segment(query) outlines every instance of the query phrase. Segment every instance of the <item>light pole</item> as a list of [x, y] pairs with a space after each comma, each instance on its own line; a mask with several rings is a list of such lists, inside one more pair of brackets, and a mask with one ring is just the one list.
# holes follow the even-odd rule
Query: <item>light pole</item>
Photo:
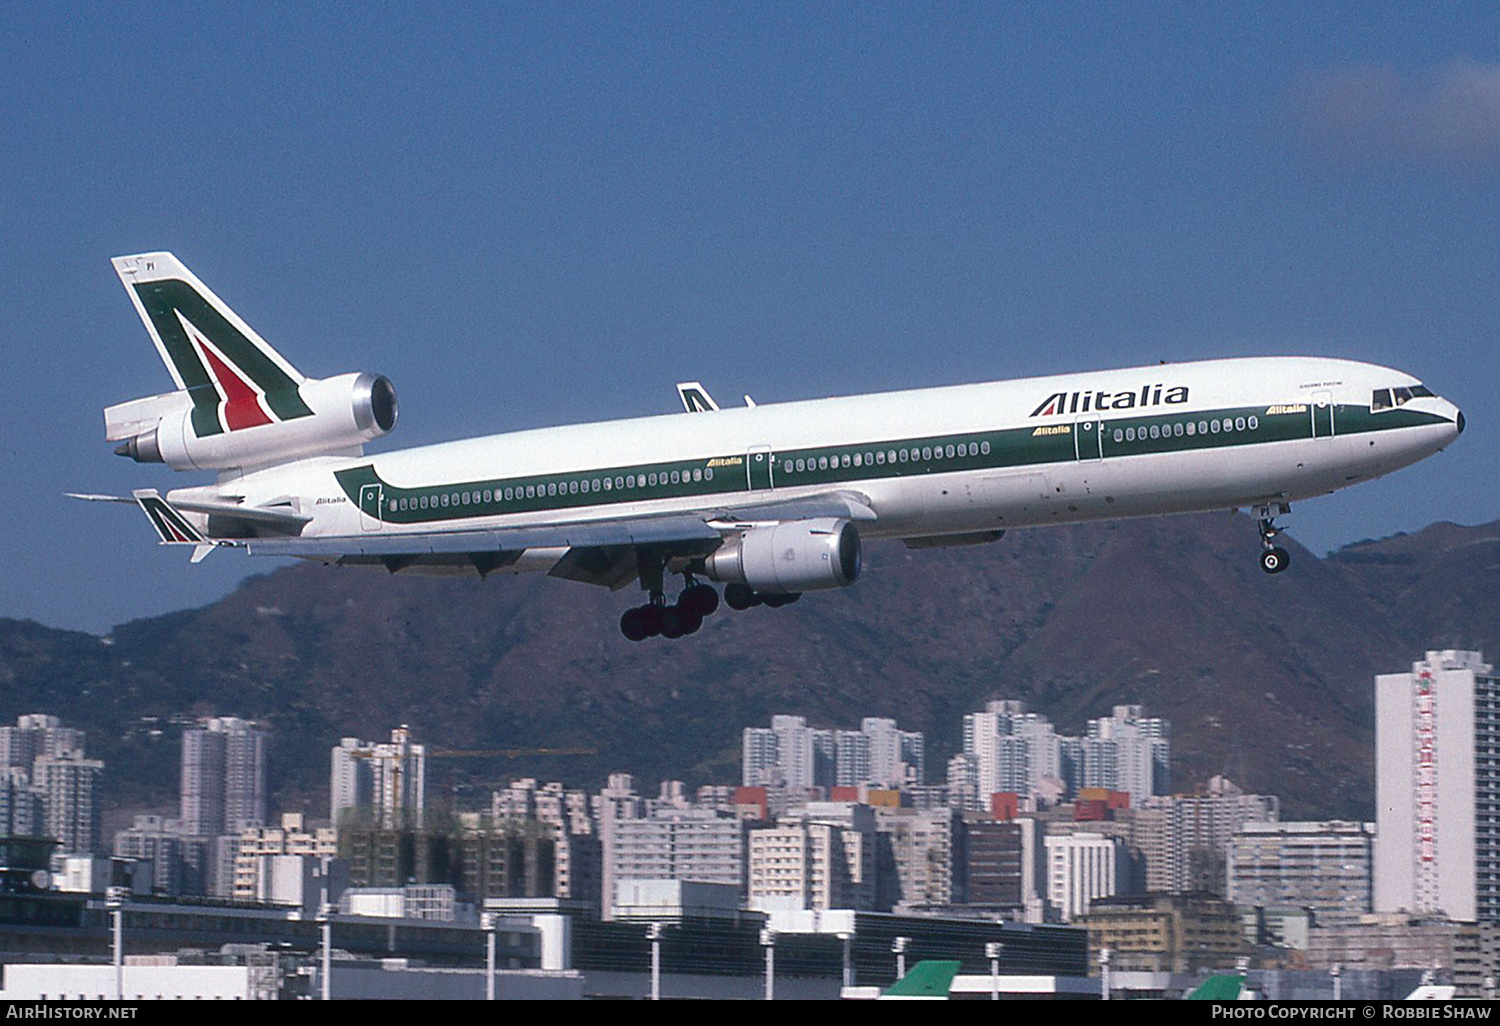
[[768, 1001], [774, 1000], [774, 969], [775, 931], [768, 928], [761, 930], [760, 941], [765, 949], [765, 968], [764, 999]]
[[1110, 964], [1111, 953], [1108, 947], [1100, 948], [1099, 959], [1101, 970], [1101, 984], [1102, 1000], [1109, 1000], [1111, 991]]
[[111, 913], [112, 927], [112, 952], [116, 997], [117, 1001], [123, 1001], [123, 908], [128, 891], [125, 887], [113, 886], [106, 889], [106, 906]]
[[495, 913], [485, 912], [481, 914], [481, 927], [486, 936], [486, 991], [485, 996], [487, 1001], [495, 1001], [496, 937], [497, 924]]
[[910, 942], [910, 938], [903, 936], [898, 936], [893, 939], [891, 950], [896, 956], [896, 972], [898, 981], [905, 976], [906, 971], [905, 964], [905, 953]]
[[849, 933], [839, 933], [838, 937], [842, 943], [843, 965], [843, 977], [842, 986], [846, 988], [853, 986], [852, 956], [851, 945], [853, 936]]
[[999, 963], [1003, 947], [1002, 942], [988, 942], [985, 946], [985, 955], [990, 960], [991, 978], [991, 1000], [996, 1002], [999, 998]]
[[316, 920], [320, 924], [321, 940], [321, 1000], [326, 1001], [331, 1000], [331, 926], [332, 906], [325, 902], [320, 905]]
[[660, 1000], [660, 951], [662, 931], [662, 923], [654, 922], [647, 925], [647, 937], [651, 942], [651, 987], [650, 1000], [655, 1001]]

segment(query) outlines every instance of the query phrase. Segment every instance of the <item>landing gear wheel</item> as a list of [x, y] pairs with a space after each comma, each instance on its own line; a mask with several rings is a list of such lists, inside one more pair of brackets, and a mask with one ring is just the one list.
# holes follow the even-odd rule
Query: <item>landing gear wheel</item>
[[662, 637], [669, 639], [681, 638], [687, 632], [685, 628], [685, 615], [677, 606], [661, 608], [660, 618], [661, 622], [660, 633]]
[[630, 641], [637, 642], [643, 641], [653, 633], [650, 629], [644, 614], [649, 607], [634, 607], [625, 611], [620, 620], [620, 629], [623, 635]]
[[747, 585], [740, 583], [732, 583], [725, 588], [724, 601], [730, 608], [739, 611], [743, 611], [761, 603], [762, 599]]
[[690, 635], [696, 633], [701, 627], [703, 623], [703, 616], [692, 610], [679, 610], [680, 623], [683, 635]]
[[1263, 552], [1260, 558], [1261, 568], [1268, 574], [1277, 574], [1286, 569], [1290, 561], [1289, 553], [1285, 549], [1278, 547], [1271, 547]]
[[780, 608], [796, 601], [801, 597], [801, 593], [781, 593], [779, 594], [768, 594], [763, 597], [765, 605], [769, 608]]
[[684, 610], [696, 613], [700, 618], [707, 617], [717, 610], [720, 601], [717, 591], [709, 584], [694, 584], [684, 589], [678, 597], [677, 605]]

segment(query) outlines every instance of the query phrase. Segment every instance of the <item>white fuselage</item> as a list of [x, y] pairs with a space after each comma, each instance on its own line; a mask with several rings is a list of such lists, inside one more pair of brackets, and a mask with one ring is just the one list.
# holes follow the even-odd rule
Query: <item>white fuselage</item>
[[[172, 498], [224, 498], [260, 505], [290, 496], [311, 519], [302, 537], [360, 536], [512, 527], [702, 510], [838, 492], [859, 495], [877, 517], [858, 526], [866, 537], [928, 537], [1057, 523], [1276, 504], [1318, 495], [1404, 467], [1447, 446], [1462, 427], [1457, 408], [1402, 372], [1349, 360], [1253, 357], [775, 404], [532, 430], [370, 455], [321, 458], [225, 476], [215, 485], [172, 492]], [[1372, 391], [1415, 387], [1422, 393], [1397, 407], [1372, 410]]]

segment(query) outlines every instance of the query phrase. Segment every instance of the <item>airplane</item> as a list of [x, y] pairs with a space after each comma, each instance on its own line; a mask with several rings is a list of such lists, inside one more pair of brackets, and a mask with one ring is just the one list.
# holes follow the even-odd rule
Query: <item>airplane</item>
[[[991, 543], [1012, 528], [1237, 508], [1253, 510], [1260, 529], [1262, 570], [1277, 575], [1289, 564], [1275, 520], [1297, 502], [1395, 471], [1446, 448], [1465, 428], [1460, 409], [1401, 371], [1343, 359], [1280, 357], [1225, 359], [821, 399], [720, 408], [697, 381], [677, 386], [685, 413], [522, 431], [368, 455], [363, 447], [395, 428], [399, 404], [388, 378], [364, 372], [317, 379], [304, 376], [169, 252], [114, 257], [113, 264], [173, 380], [174, 390], [105, 409], [106, 437], [124, 457], [181, 471], [216, 471], [213, 484], [85, 498], [138, 504], [165, 545], [192, 547], [194, 562], [218, 548], [409, 573], [518, 573], [530, 571], [620, 589], [638, 581], [648, 600], [621, 615], [620, 630], [631, 641], [692, 634], [723, 602], [734, 609], [785, 606], [807, 592], [847, 587], [860, 577], [863, 541], [893, 537], [914, 548]], [[683, 580], [675, 602], [666, 601], [667, 580]]]

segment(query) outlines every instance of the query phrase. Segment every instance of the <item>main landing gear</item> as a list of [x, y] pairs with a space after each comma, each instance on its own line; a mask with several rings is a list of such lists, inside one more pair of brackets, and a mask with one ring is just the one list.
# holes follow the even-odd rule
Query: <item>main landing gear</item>
[[1268, 574], [1277, 574], [1286, 569], [1290, 561], [1290, 555], [1287, 550], [1275, 544], [1275, 539], [1281, 533], [1274, 523], [1274, 515], [1284, 515], [1290, 512], [1289, 504], [1282, 503], [1277, 505], [1275, 514], [1269, 505], [1258, 507], [1256, 511], [1263, 549], [1260, 558], [1261, 568]]
[[[638, 561], [642, 586], [649, 596], [647, 604], [629, 609], [620, 618], [620, 630], [629, 641], [641, 641], [654, 636], [676, 639], [697, 632], [706, 617], [713, 614], [721, 604], [719, 594], [712, 585], [695, 581], [690, 573], [683, 574], [684, 587], [674, 604], [666, 604], [663, 585], [663, 561], [644, 554]], [[724, 601], [733, 609], [742, 610], [763, 604], [774, 609], [800, 599], [800, 593], [778, 594], [761, 594], [742, 584], [730, 584], [725, 588]]]

